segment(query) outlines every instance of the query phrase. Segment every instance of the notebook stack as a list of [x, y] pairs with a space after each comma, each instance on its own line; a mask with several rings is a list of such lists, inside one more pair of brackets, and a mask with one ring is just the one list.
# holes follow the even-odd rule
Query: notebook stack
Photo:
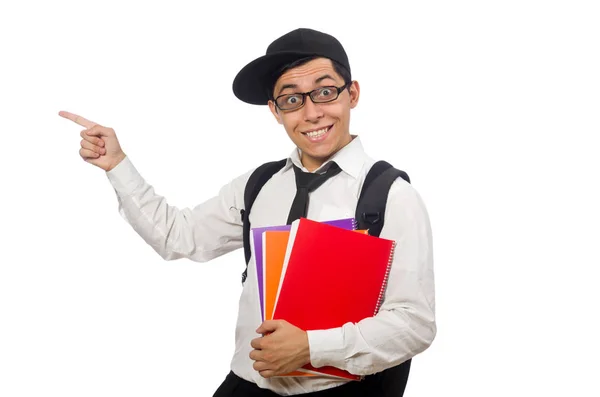
[[[263, 320], [284, 320], [306, 331], [341, 327], [347, 323], [357, 323], [365, 318], [374, 316], [378, 311], [384, 296], [395, 246], [395, 241], [368, 235], [368, 230], [356, 230], [356, 221], [352, 218], [321, 222], [301, 218], [288, 225], [274, 226], [251, 229], [251, 235], [256, 265], [260, 307]], [[298, 370], [281, 376], [324, 376], [354, 380], [360, 379], [359, 375], [354, 375], [344, 370], [328, 366], [316, 368], [308, 364]]]

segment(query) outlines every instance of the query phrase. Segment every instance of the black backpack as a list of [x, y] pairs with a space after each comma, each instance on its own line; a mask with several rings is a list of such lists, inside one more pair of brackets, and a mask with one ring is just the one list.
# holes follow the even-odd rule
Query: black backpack
[[[395, 180], [399, 177], [410, 183], [410, 179], [406, 172], [396, 169], [386, 161], [378, 161], [370, 169], [363, 184], [355, 212], [355, 218], [357, 222], [357, 229], [369, 229], [369, 235], [379, 236], [384, 224], [384, 217], [389, 189]], [[247, 268], [251, 255], [251, 250], [249, 236], [251, 228], [249, 218], [249, 212], [259, 192], [267, 181], [286, 164], [287, 158], [279, 161], [268, 162], [258, 167], [251, 175], [245, 187], [244, 200], [244, 209], [240, 210], [243, 223], [243, 237], [246, 268], [242, 275], [242, 284], [246, 281], [247, 273]], [[381, 396], [398, 397], [403, 396], [409, 373], [411, 361], [410, 359], [401, 364], [376, 374], [366, 376], [362, 382], [372, 383], [370, 390], [379, 390]]]

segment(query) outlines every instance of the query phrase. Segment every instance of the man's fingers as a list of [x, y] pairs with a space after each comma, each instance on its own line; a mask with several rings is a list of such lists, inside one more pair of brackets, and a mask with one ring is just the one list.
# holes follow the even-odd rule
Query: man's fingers
[[273, 332], [279, 328], [280, 328], [285, 324], [284, 321], [280, 320], [266, 320], [257, 328], [256, 332], [262, 334], [270, 333]]
[[263, 361], [264, 359], [263, 355], [265, 354], [260, 350], [252, 350], [249, 355], [250, 356], [248, 357], [254, 361]]
[[109, 128], [99, 125], [94, 125], [94, 126], [88, 129], [83, 131], [83, 133], [89, 136], [100, 136], [105, 137], [114, 136], [115, 134], [113, 129]]
[[269, 364], [265, 362], [259, 361], [257, 361], [253, 363], [253, 369], [260, 372], [261, 371], [263, 371], [271, 369]]
[[262, 338], [256, 338], [252, 340], [251, 341], [251, 347], [255, 348], [253, 349], [261, 350], [262, 348], [262, 344], [261, 342]]
[[89, 129], [90, 128], [97, 124], [78, 115], [65, 111], [60, 111], [59, 114], [60, 116], [70, 120], [76, 123]]
[[106, 146], [104, 140], [98, 137], [90, 135], [86, 132], [89, 130], [82, 130], [80, 134], [80, 135], [84, 140], [88, 141], [93, 144], [102, 147]]
[[275, 376], [275, 371], [271, 370], [262, 370], [264, 371], [259, 371], [259, 374], [264, 378], [269, 378]]
[[99, 154], [104, 154], [106, 153], [106, 149], [90, 142], [84, 139], [81, 142], [81, 147], [89, 150]]
[[89, 149], [83, 148], [81, 148], [79, 152], [81, 157], [85, 159], [92, 158], [90, 159], [95, 159], [99, 157], [101, 155]]

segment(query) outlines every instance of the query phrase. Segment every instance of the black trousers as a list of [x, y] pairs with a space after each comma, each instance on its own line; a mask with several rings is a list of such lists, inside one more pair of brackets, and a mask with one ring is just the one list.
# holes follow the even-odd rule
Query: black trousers
[[[230, 372], [227, 376], [225, 380], [212, 397], [276, 397], [280, 395], [269, 390], [258, 387], [255, 383], [247, 381]], [[386, 396], [379, 385], [368, 380], [361, 381], [351, 381], [341, 386], [326, 390], [309, 393], [301, 394], [301, 396], [320, 397], [380, 397]]]

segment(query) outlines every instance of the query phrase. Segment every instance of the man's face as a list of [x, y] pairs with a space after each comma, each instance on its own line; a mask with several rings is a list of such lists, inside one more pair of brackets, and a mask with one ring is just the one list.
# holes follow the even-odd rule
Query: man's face
[[[273, 101], [269, 101], [269, 107], [279, 123], [283, 125], [288, 135], [294, 143], [302, 152], [302, 164], [311, 171], [319, 167], [332, 155], [351, 141], [349, 129], [350, 110], [357, 105], [359, 96], [359, 86], [355, 80], [349, 87], [339, 94], [338, 98], [332, 102], [315, 104], [307, 95], [304, 105], [299, 109], [288, 111], [278, 109]], [[325, 86], [334, 86], [339, 87], [345, 84], [341, 76], [336, 73], [331, 61], [325, 58], [319, 58], [289, 70], [280, 76], [275, 85], [273, 94], [276, 99], [279, 95], [306, 92]]]

